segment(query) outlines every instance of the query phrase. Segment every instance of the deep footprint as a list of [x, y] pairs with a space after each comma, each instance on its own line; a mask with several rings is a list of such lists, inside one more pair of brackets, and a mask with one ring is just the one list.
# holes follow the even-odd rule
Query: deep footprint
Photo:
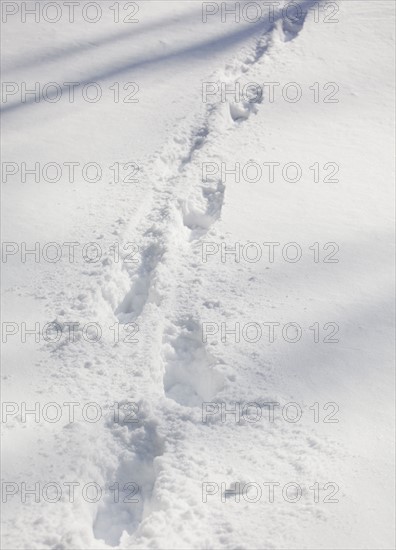
[[127, 323], [136, 320], [143, 310], [144, 307], [149, 298], [155, 269], [163, 256], [164, 250], [160, 243], [152, 243], [142, 252], [141, 264], [136, 274], [131, 288], [124, 297], [122, 301], [116, 309], [115, 314], [122, 323]]
[[121, 440], [122, 448], [118, 468], [109, 481], [110, 490], [99, 506], [93, 526], [93, 532], [96, 540], [103, 540], [110, 546], [115, 547], [119, 545], [124, 531], [129, 535], [133, 534], [138, 528], [144, 516], [149, 504], [156, 478], [154, 463], [155, 458], [162, 455], [164, 450], [164, 442], [158, 435], [156, 422], [152, 420], [140, 420], [138, 424], [128, 423], [116, 426], [116, 436]]
[[224, 376], [215, 369], [216, 360], [206, 349], [201, 338], [201, 332], [199, 324], [192, 319], [188, 318], [172, 326], [170, 330], [165, 334], [162, 355], [165, 370], [163, 379], [165, 395], [169, 398], [184, 406], [193, 407], [201, 407], [202, 402], [211, 400], [224, 386]]
[[214, 222], [220, 218], [221, 213], [224, 202], [225, 187], [221, 181], [217, 181], [216, 187], [201, 187], [201, 196], [197, 201], [192, 198], [187, 202], [182, 205], [183, 222], [186, 227], [191, 230], [199, 230], [208, 231]]

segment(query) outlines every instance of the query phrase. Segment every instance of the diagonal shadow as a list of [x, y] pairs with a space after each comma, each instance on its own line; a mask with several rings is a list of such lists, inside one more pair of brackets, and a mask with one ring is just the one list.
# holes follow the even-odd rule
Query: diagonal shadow
[[[208, 40], [202, 40], [188, 47], [182, 47], [172, 52], [154, 55], [94, 73], [83, 79], [76, 80], [82, 87], [93, 82], [102, 81], [116, 76], [118, 77], [133, 70], [144, 67], [149, 67], [161, 62], [174, 61], [185, 58], [186, 60], [191, 57], [198, 55], [202, 58], [213, 55], [213, 52], [223, 51], [242, 42], [253, 35], [261, 28], [263, 35], [272, 31], [277, 21], [282, 20], [282, 12], [275, 13], [274, 22], [266, 21], [265, 22], [259, 21], [248, 26], [230, 33], [228, 35]], [[17, 102], [4, 106], [1, 110], [2, 113], [6, 114], [41, 102], [41, 98], [37, 102], [35, 96], [31, 96], [24, 102]], [[298, 28], [293, 37], [297, 36], [302, 27], [304, 21], [308, 10], [315, 2], [315, 0], [306, 0], [299, 4], [304, 14], [304, 20], [299, 22]], [[68, 90], [68, 86], [60, 86], [62, 93]], [[52, 95], [48, 94], [48, 99], [56, 97], [56, 91]], [[70, 82], [74, 79], [70, 78], [66, 80]]]
[[88, 43], [73, 45], [68, 48], [53, 52], [43, 51], [39, 52], [33, 57], [13, 63], [12, 70], [18, 70], [27, 68], [38, 67], [55, 61], [66, 62], [69, 57], [111, 44], [116, 44], [136, 37], [144, 33], [148, 33], [157, 29], [162, 29], [166, 26], [169, 27], [173, 24], [180, 24], [193, 15], [191, 12], [182, 16], [175, 15], [159, 21], [148, 24], [140, 24], [124, 31], [119, 32], [100, 39], [95, 39]]

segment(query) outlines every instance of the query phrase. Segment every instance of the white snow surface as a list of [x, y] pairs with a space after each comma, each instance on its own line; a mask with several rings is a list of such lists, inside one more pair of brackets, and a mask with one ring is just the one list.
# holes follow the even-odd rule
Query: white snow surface
[[[3, 442], [2, 481], [18, 490], [3, 500], [3, 549], [394, 549], [394, 380], [393, 376], [394, 286], [393, 234], [394, 74], [394, 1], [319, 2], [319, 22], [314, 2], [300, 2], [307, 15], [301, 24], [289, 23], [276, 5], [274, 22], [221, 21], [220, 13], [203, 22], [200, 1], [138, 1], [138, 24], [115, 23], [108, 2], [101, 2], [103, 17], [94, 25], [83, 20], [36, 23], [13, 15], [2, 26], [3, 82], [99, 82], [104, 94], [93, 104], [81, 99], [21, 103], [18, 93], [3, 102], [2, 162], [99, 164], [104, 176], [97, 182], [86, 181], [78, 169], [73, 183], [64, 169], [58, 182], [22, 180], [20, 172], [2, 182], [2, 241], [18, 243], [18, 252], [3, 259], [2, 323], [15, 323], [19, 333], [7, 337], [2, 353]], [[267, 86], [259, 103], [214, 94], [206, 104], [201, 96], [204, 82], [238, 84], [278, 82], [272, 103]], [[103, 334], [93, 343], [78, 329], [74, 339], [22, 338], [22, 328], [56, 322], [100, 325]], [[264, 405], [260, 420], [213, 414], [202, 420], [208, 402], [231, 409], [240, 405], [278, 403], [272, 422]], [[28, 255], [24, 262], [19, 249], [49, 243], [78, 242], [73, 263], [65, 253], [56, 263]], [[251, 162], [264, 167], [259, 181], [216, 173], [203, 178], [203, 166], [233, 167]], [[264, 245], [261, 258], [254, 262], [255, 244], [238, 261], [230, 254], [221, 259], [221, 247], [244, 246], [248, 243], [279, 243], [272, 263]], [[300, 181], [286, 181], [279, 170], [270, 182], [263, 162], [298, 163], [303, 169]], [[110, 86], [134, 81], [139, 87], [136, 103], [115, 102]], [[134, 162], [139, 168], [132, 181], [114, 182], [112, 164]], [[114, 404], [134, 404], [137, 422], [115, 419]], [[299, 102], [285, 101], [281, 90], [289, 82], [298, 83], [303, 93]], [[90, 241], [101, 247], [100, 261], [86, 262], [80, 250]], [[303, 252], [299, 262], [285, 261], [281, 247], [296, 242]], [[83, 497], [81, 488], [92, 481], [104, 489], [97, 503]], [[284, 418], [281, 407], [293, 401], [303, 413], [295, 423]], [[62, 497], [53, 503], [41, 491], [48, 482], [62, 486]], [[293, 343], [281, 335], [288, 322], [301, 326], [301, 338]], [[302, 488], [300, 500], [292, 502], [281, 493], [289, 482]], [[82, 407], [91, 402], [101, 409], [99, 421], [88, 421]], [[340, 166], [334, 181], [322, 181], [326, 162]], [[338, 83], [337, 103], [322, 101], [334, 88], [322, 88], [327, 83]], [[329, 4], [337, 5], [336, 23], [323, 22]], [[39, 418], [21, 415], [24, 402], [29, 410], [38, 402]], [[128, 502], [128, 482], [138, 488], [135, 502]], [[46, 404], [59, 404], [62, 418], [49, 422], [55, 413]], [[22, 491], [39, 485], [38, 502]], [[64, 483], [78, 484], [71, 503]], [[313, 101], [313, 83], [319, 83], [320, 102]], [[314, 182], [313, 163], [321, 166], [320, 181]], [[63, 403], [77, 403], [73, 420]], [[132, 242], [134, 263], [122, 250]], [[120, 483], [120, 501], [115, 503], [113, 484]], [[323, 342], [337, 325], [336, 342]], [[277, 323], [273, 343], [266, 323]], [[319, 243], [320, 261], [314, 263], [314, 243]], [[319, 503], [314, 501], [314, 483], [320, 484]], [[241, 336], [221, 333], [240, 326]], [[314, 323], [320, 327], [319, 342], [314, 342]], [[268, 482], [277, 483], [270, 503]], [[322, 261], [334, 251], [336, 264]], [[334, 489], [336, 502], [324, 502]], [[206, 249], [219, 251], [202, 260]], [[114, 326], [119, 326], [119, 343], [114, 339]], [[116, 262], [115, 242], [121, 251]]]

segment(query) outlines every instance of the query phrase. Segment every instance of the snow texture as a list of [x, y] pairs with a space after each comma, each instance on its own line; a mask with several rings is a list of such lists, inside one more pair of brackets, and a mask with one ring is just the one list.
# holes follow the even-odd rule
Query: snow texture
[[[98, 0], [102, 15], [95, 24], [82, 18], [83, 8], [92, 19], [96, 9], [79, 0], [72, 24], [64, 3], [56, 0], [62, 17], [54, 23], [27, 15], [24, 23], [21, 2], [3, 2], [2, 45], [3, 83], [17, 83], [3, 94], [2, 181], [3, 296], [2, 395], [3, 466], [3, 548], [8, 549], [339, 549], [394, 549], [394, 442], [393, 309], [394, 2], [386, 0], [299, 1], [300, 17], [282, 1], [274, 4], [273, 16], [253, 21], [259, 2], [140, 1], [133, 3]], [[29, 90], [36, 84], [58, 83], [63, 97], [55, 101], [56, 88], [47, 88], [48, 96], [20, 95], [23, 82]], [[84, 99], [81, 89], [94, 81], [103, 93], [97, 102]], [[101, 251], [97, 260], [88, 261], [82, 252], [88, 242]], [[96, 182], [94, 168], [84, 174], [82, 166], [97, 162], [103, 173]], [[69, 82], [78, 82], [73, 103], [67, 99]], [[241, 10], [240, 20], [224, 15], [225, 8]], [[23, 174], [23, 162], [30, 170], [39, 162], [39, 175]], [[63, 167], [55, 182], [53, 168], [43, 169], [50, 162]], [[57, 248], [46, 243], [61, 244], [62, 258], [51, 262]], [[76, 243], [73, 262], [64, 243]], [[84, 493], [86, 483], [102, 489], [96, 500], [94, 488]], [[63, 163], [76, 163], [74, 179]], [[23, 333], [39, 324], [38, 336]], [[24, 257], [23, 248], [40, 252]], [[70, 498], [70, 484], [75, 484], [74, 502]], [[268, 163], [276, 163], [272, 180]], [[38, 486], [36, 497], [25, 492]], [[225, 92], [244, 89], [242, 96]], [[250, 83], [262, 85], [260, 94]], [[36, 407], [36, 415], [23, 413]]]

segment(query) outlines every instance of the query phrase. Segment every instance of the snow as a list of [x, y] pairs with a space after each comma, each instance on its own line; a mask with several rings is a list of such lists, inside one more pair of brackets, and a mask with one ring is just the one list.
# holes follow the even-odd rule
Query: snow
[[[20, 11], [2, 22], [3, 82], [18, 83], [18, 92], [3, 99], [2, 181], [3, 289], [2, 406], [3, 454], [3, 547], [40, 549], [111, 548], [321, 549], [394, 548], [393, 355], [394, 308], [393, 215], [394, 3], [386, 0], [322, 2], [300, 2], [306, 16], [296, 22], [281, 16], [281, 5], [275, 7], [275, 21], [221, 21], [221, 10], [202, 21], [202, 2], [116, 2], [122, 15], [138, 8], [138, 23], [116, 23], [109, 2], [100, 2], [102, 17], [93, 25], [80, 16], [86, 2], [77, 2], [75, 23], [68, 22], [62, 1], [62, 17], [57, 23], [22, 21]], [[29, 88], [51, 82], [63, 84], [61, 100], [21, 101], [22, 81]], [[97, 81], [103, 96], [95, 103], [83, 99], [82, 86]], [[58, 182], [43, 167], [50, 162], [62, 167]], [[65, 82], [79, 82], [73, 103], [69, 103]], [[39, 162], [39, 175], [22, 178], [23, 162], [30, 169]], [[243, 88], [250, 83], [259, 84], [264, 92], [260, 101], [250, 101], [258, 88]], [[90, 162], [100, 166], [103, 176], [94, 181], [95, 167], [83, 169]], [[226, 92], [238, 85], [246, 94], [237, 98]], [[37, 485], [37, 499], [25, 492]], [[76, 163], [74, 179], [66, 163]], [[37, 336], [24, 333], [38, 324]], [[23, 253], [36, 247], [37, 257]], [[23, 414], [36, 406], [38, 415]], [[61, 250], [59, 262], [49, 261]]]

